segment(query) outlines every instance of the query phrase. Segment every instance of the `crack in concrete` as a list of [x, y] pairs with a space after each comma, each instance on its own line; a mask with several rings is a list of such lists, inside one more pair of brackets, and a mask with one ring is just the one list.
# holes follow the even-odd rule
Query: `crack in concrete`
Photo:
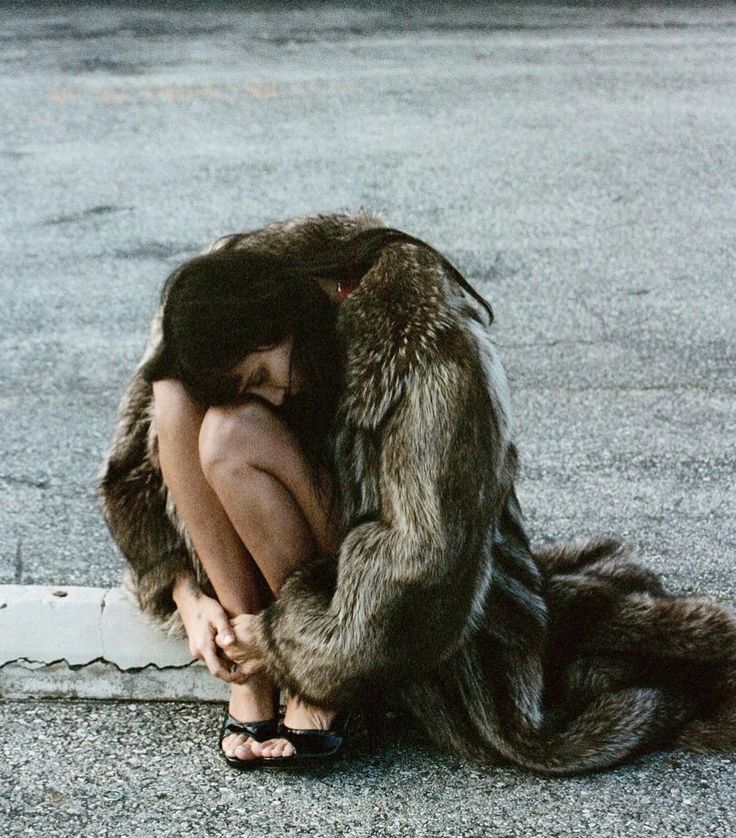
[[15, 584], [21, 584], [23, 571], [22, 544], [22, 540], [19, 538], [16, 550], [14, 570], [14, 580]]
[[586, 298], [582, 298], [580, 302], [583, 309], [587, 311], [590, 314], [598, 321], [604, 340], [608, 338], [608, 326], [606, 321], [602, 314]]
[[104, 613], [107, 604], [106, 599], [111, 590], [109, 588], [104, 591], [100, 601], [100, 610], [98, 616], [98, 631], [103, 654], [101, 659], [104, 659], [104, 653], [106, 652], [105, 635], [103, 624]]
[[108, 666], [124, 674], [133, 674], [153, 670], [164, 672], [188, 669], [200, 663], [199, 661], [193, 660], [185, 664], [160, 666], [154, 663], [150, 663], [143, 666], [136, 666], [123, 668], [113, 661], [108, 660], [103, 657], [98, 657], [83, 664], [71, 664], [64, 658], [57, 659], [52, 661], [39, 661], [20, 657], [0, 664], [0, 669], [15, 665], [36, 671], [57, 665], [66, 665], [70, 671], [80, 671], [98, 663]]

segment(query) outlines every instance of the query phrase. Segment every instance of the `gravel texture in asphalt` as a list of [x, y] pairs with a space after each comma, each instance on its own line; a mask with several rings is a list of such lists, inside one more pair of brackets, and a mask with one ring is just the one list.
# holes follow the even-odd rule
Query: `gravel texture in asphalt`
[[544, 779], [507, 767], [473, 767], [430, 749], [419, 737], [387, 722], [371, 737], [355, 738], [341, 763], [307, 772], [271, 768], [241, 772], [230, 769], [215, 751], [221, 712], [213, 706], [69, 702], [13, 703], [0, 704], [3, 731], [0, 811], [7, 834], [72, 838], [152, 838], [156, 836], [226, 836], [310, 838], [382, 838], [386, 836], [467, 838], [601, 836], [732, 836], [736, 828], [733, 756], [704, 757], [680, 752], [654, 755], [608, 773], [568, 779]]

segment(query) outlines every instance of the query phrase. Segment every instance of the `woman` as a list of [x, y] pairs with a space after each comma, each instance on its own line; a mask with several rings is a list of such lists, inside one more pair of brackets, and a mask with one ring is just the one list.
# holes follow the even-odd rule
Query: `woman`
[[[258, 234], [219, 240], [210, 251], [183, 264], [167, 279], [149, 347], [121, 404], [118, 433], [102, 479], [102, 498], [110, 530], [130, 562], [141, 607], [158, 617], [169, 616], [175, 606], [189, 640], [191, 654], [205, 662], [211, 674], [232, 684], [229, 707], [221, 732], [221, 748], [228, 763], [241, 768], [259, 759], [273, 762], [294, 756], [296, 746], [301, 756], [334, 753], [341, 741], [340, 725], [329, 731], [336, 714], [290, 694], [283, 722], [288, 736], [277, 738], [278, 687], [262, 672], [245, 677], [221, 651], [235, 639], [229, 617], [262, 611], [297, 564], [338, 550], [341, 507], [330, 477], [332, 424], [341, 382], [342, 353], [335, 327], [337, 309], [376, 253], [377, 242], [343, 246], [328, 232], [317, 263], [275, 255], [259, 245]], [[360, 216], [348, 225], [351, 231], [376, 226], [370, 216]]]
[[[261, 672], [244, 679], [229, 673], [214, 641], [215, 634], [225, 644], [233, 640], [227, 617], [260, 611], [295, 566], [313, 556], [335, 552], [338, 546], [338, 511], [327, 469], [327, 434], [339, 373], [332, 302], [337, 300], [337, 281], [326, 279], [317, 284], [290, 274], [283, 265], [235, 252], [195, 260], [175, 274], [168, 286], [163, 311], [164, 352], [147, 364], [144, 376], [153, 383], [154, 415], [162, 476], [217, 597], [205, 597], [192, 583], [192, 577], [180, 576], [172, 592], [195, 656], [204, 659], [212, 675], [232, 681], [228, 720], [223, 728], [222, 749], [230, 764], [243, 764], [257, 757], [289, 757], [295, 748], [287, 738], [276, 739], [277, 687]], [[283, 723], [293, 730], [329, 727], [334, 715], [290, 695]], [[255, 740], [271, 740], [257, 750]]]
[[[132, 569], [140, 607], [159, 618], [182, 617], [194, 650], [216, 674], [234, 682], [230, 714], [245, 725], [223, 729], [223, 753], [238, 766], [290, 761], [296, 756], [335, 753], [343, 730], [331, 715], [374, 693], [397, 701], [437, 742], [463, 757], [486, 761], [502, 757], [542, 774], [566, 774], [609, 767], [644, 750], [672, 742], [700, 749], [728, 749], [736, 740], [736, 617], [727, 608], [701, 599], [673, 597], [615, 541], [600, 539], [536, 551], [530, 547], [514, 488], [518, 466], [505, 377], [479, 305], [488, 306], [436, 249], [363, 216], [315, 216], [224, 240], [216, 251], [182, 266], [164, 288], [163, 315], [154, 327], [152, 349], [129, 386], [102, 485], [106, 518]], [[284, 737], [274, 742], [274, 686], [262, 673], [238, 684], [261, 667], [290, 692]], [[335, 298], [345, 282], [358, 287], [339, 308]], [[220, 647], [241, 672], [227, 674]]]

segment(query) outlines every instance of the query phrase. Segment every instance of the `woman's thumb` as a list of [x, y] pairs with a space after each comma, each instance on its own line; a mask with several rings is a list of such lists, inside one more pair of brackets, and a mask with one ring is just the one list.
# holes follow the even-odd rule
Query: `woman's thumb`
[[235, 637], [231, 625], [225, 616], [213, 621], [217, 631], [215, 638], [217, 645], [223, 648], [234, 643], [235, 641]]

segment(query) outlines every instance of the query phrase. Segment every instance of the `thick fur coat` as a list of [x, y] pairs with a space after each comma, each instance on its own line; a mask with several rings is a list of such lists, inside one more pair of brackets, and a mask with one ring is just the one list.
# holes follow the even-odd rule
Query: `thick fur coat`
[[[259, 615], [258, 633], [267, 668], [276, 681], [323, 705], [339, 707], [379, 692], [400, 703], [438, 743], [463, 756], [482, 761], [505, 758], [527, 768], [552, 775], [607, 768], [646, 749], [677, 743], [697, 749], [727, 749], [736, 746], [736, 617], [729, 609], [702, 599], [672, 597], [614, 541], [601, 540], [532, 551], [514, 489], [517, 460], [506, 379], [480, 306], [463, 288], [451, 266], [436, 251], [409, 238], [389, 242], [339, 311], [338, 325], [346, 350], [344, 387], [335, 428], [334, 461], [343, 509], [343, 538], [339, 553], [301, 566], [288, 578], [275, 601]], [[151, 388], [137, 371], [124, 396], [117, 433], [100, 483], [108, 527], [128, 560], [141, 608], [162, 619], [173, 619], [172, 583], [178, 573], [193, 567], [205, 591], [209, 585], [161, 479], [151, 408]], [[334, 250], [349, 238], [381, 224], [370, 215], [309, 217], [222, 239], [213, 248], [249, 248], [291, 259]], [[155, 319], [148, 353], [159, 338]]]

